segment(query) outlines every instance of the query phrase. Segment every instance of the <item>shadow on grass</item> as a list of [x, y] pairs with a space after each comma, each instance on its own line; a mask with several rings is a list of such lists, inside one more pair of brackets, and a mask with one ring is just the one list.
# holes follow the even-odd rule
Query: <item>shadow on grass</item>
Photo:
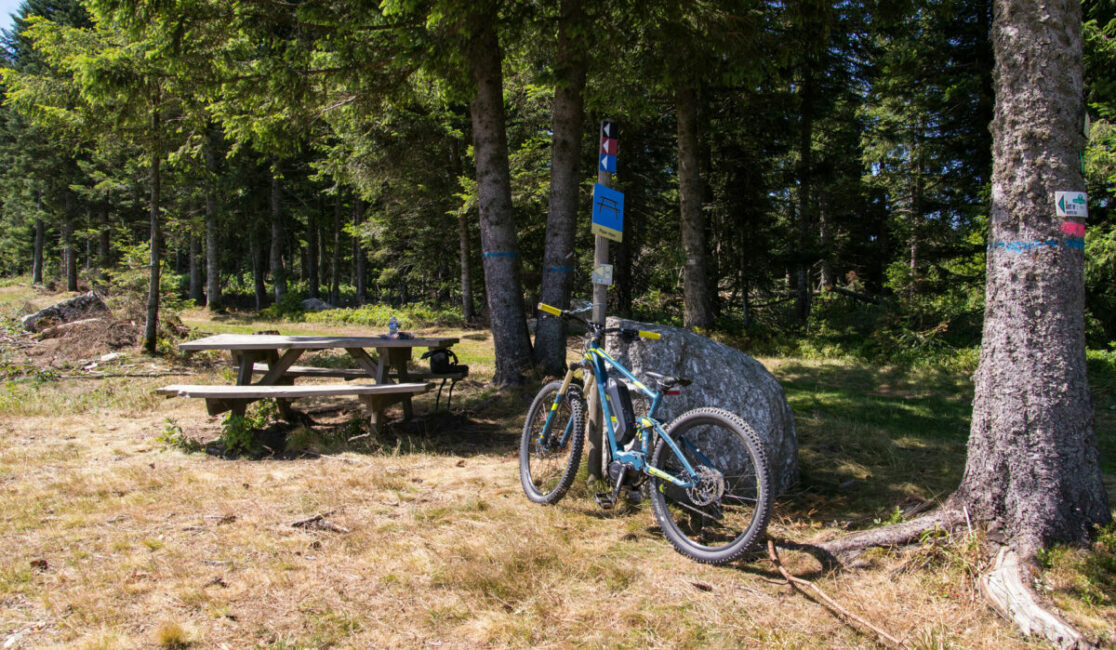
[[[948, 369], [912, 369], [833, 362], [802, 362], [783, 363], [774, 370], [795, 413], [802, 475], [800, 483], [780, 503], [778, 510], [792, 518], [825, 522], [853, 530], [904, 519], [905, 513], [923, 501], [935, 502], [948, 496], [960, 482], [965, 465], [974, 387], [967, 373]], [[1110, 396], [1094, 390], [1097, 413], [1095, 428], [1102, 468], [1105, 473], [1116, 473], [1116, 406]]]
[[296, 460], [326, 454], [350, 453], [374, 456], [385, 456], [416, 453], [459, 457], [511, 454], [518, 450], [519, 431], [511, 432], [499, 422], [474, 419], [460, 413], [438, 411], [403, 421], [390, 421], [378, 431], [370, 431], [366, 414], [361, 410], [348, 407], [316, 409], [309, 414], [297, 411], [293, 421], [278, 421], [254, 432], [254, 449], [231, 453], [217, 438], [204, 446], [208, 454], [228, 459], [255, 460]]
[[779, 501], [777, 511], [798, 523], [821, 522], [850, 530], [902, 519], [905, 511], [945, 497], [959, 484], [964, 466], [973, 386], [962, 373], [943, 369], [921, 370], [842, 363], [793, 362], [778, 366], [774, 372], [780, 380], [796, 416], [801, 482]]

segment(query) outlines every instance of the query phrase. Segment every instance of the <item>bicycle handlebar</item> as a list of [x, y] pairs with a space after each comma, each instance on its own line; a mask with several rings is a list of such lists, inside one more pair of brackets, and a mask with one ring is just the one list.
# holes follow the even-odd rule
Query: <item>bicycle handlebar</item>
[[562, 318], [572, 318], [580, 321], [590, 328], [595, 334], [619, 333], [623, 336], [638, 337], [654, 340], [661, 340], [661, 334], [656, 332], [627, 328], [604, 328], [599, 324], [588, 320], [582, 317], [573, 311], [565, 310], [540, 302], [537, 306], [538, 310], [550, 315]]

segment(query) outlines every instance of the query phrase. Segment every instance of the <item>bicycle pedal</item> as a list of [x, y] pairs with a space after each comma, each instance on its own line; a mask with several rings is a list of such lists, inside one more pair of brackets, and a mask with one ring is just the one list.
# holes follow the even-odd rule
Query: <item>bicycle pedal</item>
[[604, 492], [606, 493], [596, 493], [594, 497], [597, 503], [602, 509], [609, 510], [613, 508], [614, 502], [610, 493]]
[[636, 505], [641, 504], [643, 497], [642, 492], [637, 488], [632, 488], [627, 491], [626, 498], [629, 504]]

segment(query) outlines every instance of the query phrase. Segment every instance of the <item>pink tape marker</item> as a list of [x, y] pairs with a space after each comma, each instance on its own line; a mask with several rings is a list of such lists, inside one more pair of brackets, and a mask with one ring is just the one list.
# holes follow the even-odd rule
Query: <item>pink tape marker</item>
[[1085, 225], [1081, 223], [1070, 221], [1065, 221], [1061, 226], [1061, 232], [1070, 236], [1084, 238], [1086, 229]]

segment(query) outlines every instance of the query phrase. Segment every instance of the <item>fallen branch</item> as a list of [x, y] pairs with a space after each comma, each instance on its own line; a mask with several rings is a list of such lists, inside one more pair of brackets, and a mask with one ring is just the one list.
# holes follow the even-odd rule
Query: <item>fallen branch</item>
[[337, 525], [324, 518], [332, 514], [337, 511], [329, 511], [329, 512], [318, 514], [306, 519], [300, 520], [292, 523], [291, 526], [298, 528], [325, 530], [340, 533], [347, 533], [352, 532], [348, 529]]
[[773, 540], [768, 539], [768, 554], [770, 560], [785, 580], [786, 584], [808, 596], [801, 588], [805, 587], [810, 589], [822, 602], [828, 608], [839, 616], [847, 620], [852, 620], [875, 633], [880, 640], [890, 647], [909, 648], [907, 644], [864, 619], [850, 612], [841, 606], [826, 594], [812, 582], [792, 575], [782, 565]]
[[[982, 592], [1000, 614], [1012, 622], [1027, 635], [1041, 635], [1061, 649], [1076, 649], [1080, 650], [1097, 647], [1076, 630], [1040, 604], [1034, 591], [1028, 586], [1031, 571], [1019, 563], [1018, 555], [1007, 547], [1000, 549], [990, 570], [981, 576], [978, 582]], [[1028, 580], [1023, 580], [1026, 571]]]

